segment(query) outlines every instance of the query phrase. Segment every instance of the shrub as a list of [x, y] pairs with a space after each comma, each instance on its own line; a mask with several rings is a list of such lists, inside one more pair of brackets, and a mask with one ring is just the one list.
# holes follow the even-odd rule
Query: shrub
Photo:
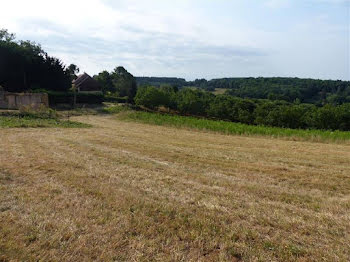
[[59, 104], [73, 104], [74, 98], [74, 97], [73, 93], [63, 92], [55, 92], [49, 91], [48, 94], [49, 102], [50, 106], [53, 106]]
[[118, 105], [114, 106], [111, 106], [103, 109], [104, 114], [105, 113], [112, 114], [117, 114], [121, 112], [126, 111], [130, 108], [129, 107], [122, 105]]
[[184, 114], [203, 115], [201, 116], [207, 115], [207, 108], [209, 108], [210, 104], [210, 103], [215, 97], [215, 95], [211, 94], [212, 93], [196, 90], [194, 90], [189, 88], [185, 88], [178, 92], [176, 96], [177, 108], [182, 114]]
[[52, 109], [48, 108], [44, 106], [38, 107], [40, 108], [35, 108], [31, 106], [24, 106], [19, 109], [19, 116], [22, 117], [38, 118], [43, 119], [57, 119], [58, 117], [58, 115], [56, 111]]
[[122, 97], [111, 95], [105, 95], [104, 98], [104, 102], [117, 103], [127, 103], [128, 101], [128, 97]]
[[102, 104], [104, 100], [104, 97], [102, 93], [77, 93], [77, 103], [84, 104]]
[[153, 109], [162, 106], [176, 110], [181, 114], [186, 115], [194, 115], [214, 118], [249, 124], [298, 129], [309, 129], [311, 128], [329, 130], [339, 130], [350, 131], [350, 104], [344, 104], [340, 106], [336, 106], [328, 104], [322, 107], [317, 107], [311, 104], [302, 104], [297, 101], [294, 103], [278, 100], [273, 101], [264, 99], [256, 100], [247, 99], [223, 95], [216, 96], [210, 93], [194, 89], [186, 88], [176, 92], [168, 88], [144, 87], [139, 89], [135, 98], [136, 104]]
[[153, 109], [160, 106], [167, 106], [169, 105], [170, 97], [162, 90], [158, 88], [150, 86], [151, 87], [145, 87], [139, 88], [137, 92], [134, 101], [135, 99], [135, 104], [139, 106], [144, 106]]
[[[74, 93], [72, 92], [58, 92], [48, 91], [49, 101], [49, 102], [51, 106], [59, 104], [73, 104], [74, 100]], [[104, 100], [103, 94], [101, 93], [77, 93], [76, 100], [77, 103], [86, 104], [101, 104]]]

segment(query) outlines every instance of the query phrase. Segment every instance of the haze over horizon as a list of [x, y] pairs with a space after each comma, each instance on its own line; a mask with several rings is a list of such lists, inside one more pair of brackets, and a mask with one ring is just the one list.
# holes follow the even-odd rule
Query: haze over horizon
[[49, 2], [42, 0], [25, 1], [17, 0], [7, 1], [1, 0], [2, 15], [0, 17], [0, 28], [5, 28], [22, 40], [31, 40], [41, 44], [44, 50], [51, 55], [59, 58], [66, 64], [74, 63], [83, 71], [93, 75], [105, 70], [111, 71], [115, 67], [120, 65], [136, 76], [182, 77], [192, 81], [197, 78], [246, 77], [271, 76], [350, 80], [350, 55], [349, 12], [350, 0], [266, 0], [240, 1], [180, 0], [175, 2], [156, 0], [143, 1], [131, 0], [101, 0], [81, 1], [55, 0]]

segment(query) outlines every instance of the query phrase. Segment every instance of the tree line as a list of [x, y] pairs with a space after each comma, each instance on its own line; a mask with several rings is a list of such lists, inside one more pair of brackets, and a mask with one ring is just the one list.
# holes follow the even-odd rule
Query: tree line
[[163, 107], [183, 115], [193, 115], [249, 124], [281, 127], [285, 128], [306, 129], [341, 130], [350, 131], [350, 103], [346, 103], [336, 106], [328, 104], [322, 107], [318, 107], [314, 105], [310, 104], [296, 102], [292, 103], [286, 101], [261, 99], [251, 99], [235, 97], [228, 95], [215, 95], [209, 92], [189, 88], [185, 88], [178, 90], [170, 86], [156, 87], [151, 86], [139, 88], [135, 97], [135, 101], [136, 105], [152, 109]]
[[159, 87], [163, 85], [170, 85], [175, 86], [179, 88], [184, 86], [188, 86], [189, 83], [184, 79], [183, 78], [167, 77], [135, 77], [135, 79], [137, 83], [138, 86], [157, 86]]
[[319, 80], [311, 79], [289, 78], [282, 78], [278, 77], [272, 78], [236, 78], [218, 79], [209, 81], [202, 87], [208, 90], [212, 90], [216, 88], [224, 88], [228, 89], [227, 94], [234, 96], [245, 98], [252, 98], [276, 100], [284, 100], [290, 102], [297, 100], [303, 103], [310, 103], [318, 105], [323, 105], [329, 103], [336, 105], [337, 104], [350, 103], [350, 82], [348, 81]]
[[42, 49], [40, 45], [30, 41], [16, 41], [15, 36], [3, 28], [0, 32], [0, 85], [6, 90], [10, 92], [22, 92], [37, 89], [48, 89], [58, 91], [66, 91], [71, 88], [72, 74], [69, 67], [65, 67], [60, 59], [50, 56]]
[[[39, 44], [29, 41], [16, 40], [15, 35], [10, 33], [5, 29], [0, 29], [0, 84], [7, 92], [48, 92], [53, 101], [68, 101], [72, 95], [72, 81], [77, 78], [77, 73], [79, 73], [79, 69], [74, 63], [66, 67], [60, 59], [48, 55]], [[124, 97], [126, 101], [133, 102], [133, 97], [135, 96], [137, 87], [134, 77], [125, 68], [118, 66], [111, 72], [104, 71], [93, 77], [98, 81], [105, 96], [118, 97]], [[87, 101], [95, 102], [101, 100], [100, 96], [89, 95]]]
[[186, 81], [180, 78], [173, 78], [137, 77], [136, 80], [139, 86], [147, 85], [154, 86], [160, 86], [166, 84], [173, 85], [179, 87], [196, 87], [211, 92], [218, 88], [227, 90], [226, 94], [237, 97], [246, 98], [278, 100], [282, 100], [290, 102], [300, 101], [302, 103], [309, 103], [317, 105], [331, 104], [338, 105], [345, 103], [350, 103], [350, 82], [338, 80], [337, 81], [329, 80], [302, 79], [298, 78], [287, 78], [277, 77], [267, 78], [263, 77], [255, 78], [251, 77], [247, 78], [226, 78], [209, 80], [203, 79], [197, 79], [193, 81]]

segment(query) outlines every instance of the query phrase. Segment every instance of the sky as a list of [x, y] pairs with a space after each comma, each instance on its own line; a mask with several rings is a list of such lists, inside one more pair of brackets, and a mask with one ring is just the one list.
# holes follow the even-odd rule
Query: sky
[[40, 44], [48, 54], [59, 58], [66, 64], [75, 63], [84, 72], [94, 75], [104, 70], [111, 71], [118, 66], [123, 66], [135, 76], [181, 77], [190, 80], [201, 78], [211, 79], [225, 77], [270, 77], [274, 76], [350, 80], [350, 31], [350, 0], [119, 0], [0, 0], [1, 13], [0, 18], [0, 28], [4, 28], [17, 35], [17, 39], [34, 41]]

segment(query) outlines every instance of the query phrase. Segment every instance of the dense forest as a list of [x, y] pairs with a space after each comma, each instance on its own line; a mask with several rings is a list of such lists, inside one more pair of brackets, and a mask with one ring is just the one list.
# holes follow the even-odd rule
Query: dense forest
[[189, 83], [184, 79], [183, 78], [167, 77], [135, 77], [136, 81], [138, 86], [155, 86], [159, 87], [163, 85], [170, 85], [178, 87], [188, 86]]
[[204, 79], [199, 79], [187, 82], [182, 79], [176, 78], [162, 78], [148, 77], [136, 78], [138, 86], [148, 85], [159, 86], [168, 84], [180, 87], [196, 87], [208, 91], [214, 91], [219, 88], [227, 90], [226, 94], [237, 97], [276, 100], [282, 100], [290, 102], [298, 101], [304, 103], [309, 103], [317, 105], [332, 104], [337, 105], [350, 102], [350, 81], [319, 80], [294, 78], [283, 78], [279, 77], [271, 78], [266, 78], [262, 77], [256, 78], [231, 78], [215, 79], [208, 81]]
[[205, 91], [188, 88], [183, 88], [179, 91], [171, 86], [155, 87], [140, 87], [136, 95], [135, 100], [136, 105], [152, 109], [156, 109], [160, 107], [168, 108], [170, 112], [186, 115], [190, 115], [214, 118], [224, 120], [249, 124], [258, 125], [274, 126], [288, 128], [309, 129], [350, 130], [350, 103], [334, 106], [329, 104], [319, 108], [315, 105], [297, 102], [293, 103], [279, 100], [274, 101], [265, 99], [251, 99], [235, 97], [227, 95], [215, 95], [209, 92]]

